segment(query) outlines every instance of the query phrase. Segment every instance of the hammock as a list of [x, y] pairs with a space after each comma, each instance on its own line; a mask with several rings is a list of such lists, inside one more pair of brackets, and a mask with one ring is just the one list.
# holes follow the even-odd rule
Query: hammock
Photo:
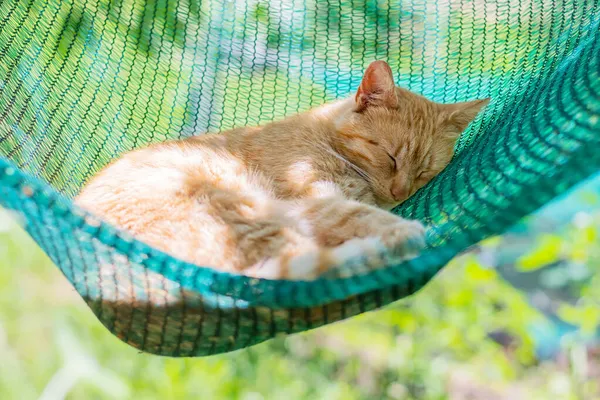
[[[200, 356], [236, 350], [285, 334], [307, 330], [381, 307], [417, 291], [456, 255], [484, 238], [500, 233], [559, 194], [599, 170], [600, 159], [600, 0], [405, 0], [401, 1], [341, 0], [234, 0], [10, 0], [0, 2], [0, 205], [14, 211], [32, 237], [60, 269], [104, 325], [119, 338], [142, 351], [171, 356]], [[88, 178], [120, 153], [154, 142], [270, 121], [346, 95], [356, 89], [366, 66], [375, 59], [384, 59], [392, 66], [398, 84], [443, 103], [490, 97], [493, 102], [459, 139], [455, 159], [441, 175], [393, 212], [431, 224], [427, 248], [418, 258], [358, 276], [305, 282], [256, 280], [185, 263], [153, 249], [76, 208], [70, 200]]]

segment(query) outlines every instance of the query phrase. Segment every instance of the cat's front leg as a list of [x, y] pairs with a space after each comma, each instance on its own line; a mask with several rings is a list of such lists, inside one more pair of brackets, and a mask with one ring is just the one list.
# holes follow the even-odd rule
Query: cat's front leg
[[320, 245], [332, 248], [338, 262], [343, 262], [352, 257], [378, 255], [384, 251], [403, 258], [412, 258], [425, 246], [425, 227], [418, 221], [404, 219], [389, 212], [370, 205], [336, 196], [327, 198], [308, 199], [303, 202], [300, 214], [296, 217], [311, 227], [312, 234]]

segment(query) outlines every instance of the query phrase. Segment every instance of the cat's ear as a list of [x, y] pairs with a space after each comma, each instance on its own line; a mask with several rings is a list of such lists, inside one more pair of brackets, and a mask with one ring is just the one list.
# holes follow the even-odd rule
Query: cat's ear
[[458, 134], [462, 133], [475, 118], [484, 107], [489, 103], [490, 98], [483, 99], [446, 105], [445, 104], [446, 110], [445, 122], [453, 127]]
[[393, 108], [397, 107], [398, 100], [396, 93], [396, 88], [390, 66], [385, 61], [374, 61], [368, 67], [365, 72], [361, 83], [357, 91], [355, 99], [357, 112], [363, 111], [370, 106], [383, 106]]

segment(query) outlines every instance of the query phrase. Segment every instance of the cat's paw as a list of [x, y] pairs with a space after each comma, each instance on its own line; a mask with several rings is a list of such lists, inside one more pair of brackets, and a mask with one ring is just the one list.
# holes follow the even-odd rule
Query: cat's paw
[[385, 246], [392, 255], [403, 258], [410, 258], [416, 256], [426, 245], [426, 229], [424, 225], [418, 221], [398, 218], [397, 223], [386, 225], [381, 227], [380, 235]]
[[358, 236], [365, 237], [379, 237], [388, 251], [392, 251], [394, 255], [400, 256], [411, 253], [419, 252], [425, 245], [425, 236], [426, 230], [423, 224], [416, 220], [408, 220], [386, 211], [378, 210], [378, 211], [367, 215], [360, 220], [357, 230]]
[[344, 278], [363, 274], [377, 269], [386, 267], [391, 260], [400, 261], [415, 257], [425, 247], [425, 227], [417, 221], [410, 221], [397, 218], [396, 223], [378, 227], [381, 236], [373, 236], [362, 238], [353, 238], [332, 249], [330, 253], [330, 259], [333, 265], [321, 276], [329, 278]]
[[334, 267], [324, 273], [324, 277], [341, 278], [359, 275], [386, 265], [380, 255], [387, 251], [382, 239], [378, 237], [367, 237], [365, 238], [353, 238], [330, 250], [330, 259]]

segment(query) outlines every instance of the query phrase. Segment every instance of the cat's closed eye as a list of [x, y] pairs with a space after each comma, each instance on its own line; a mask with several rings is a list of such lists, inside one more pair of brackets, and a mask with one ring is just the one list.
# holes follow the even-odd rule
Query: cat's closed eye
[[397, 171], [397, 163], [396, 159], [392, 155], [388, 153], [388, 157], [392, 160], [392, 170], [393, 172]]

